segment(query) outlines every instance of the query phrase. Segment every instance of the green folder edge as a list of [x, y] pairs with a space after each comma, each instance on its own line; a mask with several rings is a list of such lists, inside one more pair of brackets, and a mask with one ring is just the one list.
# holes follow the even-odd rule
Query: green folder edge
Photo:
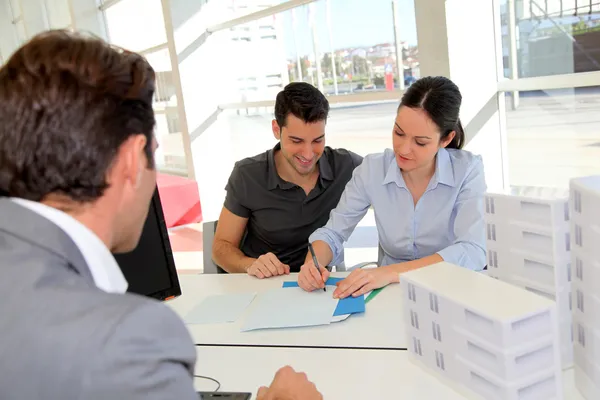
[[365, 304], [366, 304], [376, 296], [383, 288], [377, 288], [379, 289], [374, 289], [365, 300]]

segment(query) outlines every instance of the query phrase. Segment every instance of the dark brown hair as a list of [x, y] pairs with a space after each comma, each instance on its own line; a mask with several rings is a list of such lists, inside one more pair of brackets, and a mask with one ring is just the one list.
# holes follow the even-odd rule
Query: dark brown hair
[[400, 107], [404, 106], [415, 109], [423, 109], [440, 130], [441, 140], [445, 140], [451, 132], [456, 131], [453, 140], [445, 147], [451, 149], [462, 149], [465, 143], [465, 133], [459, 118], [459, 113], [462, 100], [462, 96], [457, 85], [447, 78], [442, 76], [432, 77], [430, 76], [419, 79], [408, 88], [404, 94], [401, 101]]
[[279, 92], [276, 98], [276, 102], [274, 112], [276, 120], [280, 128], [286, 127], [288, 114], [292, 114], [306, 123], [313, 123], [323, 121], [327, 119], [329, 112], [329, 103], [325, 96], [315, 87], [305, 82], [292, 82], [285, 87], [283, 91]]
[[108, 186], [106, 176], [120, 146], [132, 135], [143, 134], [148, 139], [145, 151], [150, 169], [154, 167], [152, 143], [155, 122], [152, 104], [154, 89], [154, 71], [144, 58], [134, 53], [115, 48], [97, 38], [60, 30], [39, 34], [15, 52], [0, 70], [0, 195], [16, 197], [37, 201], [52, 193], [60, 193], [80, 202], [92, 201], [100, 197]]

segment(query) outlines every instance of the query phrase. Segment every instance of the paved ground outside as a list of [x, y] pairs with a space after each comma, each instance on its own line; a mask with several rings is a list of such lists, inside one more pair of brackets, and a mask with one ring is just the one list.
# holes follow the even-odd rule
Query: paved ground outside
[[[600, 93], [578, 93], [574, 95], [572, 90], [561, 93], [554, 91], [551, 96], [546, 93], [521, 97], [519, 109], [511, 110], [507, 95], [507, 114], [509, 175], [511, 185], [555, 186], [566, 187], [570, 178], [577, 176], [600, 174]], [[382, 103], [380, 104], [332, 109], [327, 129], [327, 144], [333, 147], [343, 147], [364, 155], [380, 151], [391, 146], [392, 129], [397, 103]], [[258, 115], [230, 117], [232, 124], [234, 149], [237, 159], [255, 154], [271, 146], [274, 142], [270, 130], [271, 115], [263, 113]]]

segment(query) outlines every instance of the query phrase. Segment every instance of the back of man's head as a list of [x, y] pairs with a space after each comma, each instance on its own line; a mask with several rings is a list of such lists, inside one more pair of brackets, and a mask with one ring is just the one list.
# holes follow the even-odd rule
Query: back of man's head
[[78, 203], [91, 202], [101, 197], [109, 185], [106, 175], [122, 144], [132, 136], [143, 134], [147, 139], [144, 149], [148, 168], [153, 168], [153, 131], [155, 122], [152, 104], [154, 89], [154, 72], [148, 63], [139, 55], [111, 47], [102, 40], [64, 31], [51, 31], [38, 35], [14, 53], [0, 71], [0, 195], [40, 201], [50, 194], [61, 194]]
[[294, 82], [287, 85], [276, 97], [275, 112], [275, 118], [280, 128], [286, 127], [287, 117], [291, 114], [306, 123], [313, 123], [321, 121], [326, 121], [329, 111], [329, 103], [325, 96], [315, 87], [305, 82]]

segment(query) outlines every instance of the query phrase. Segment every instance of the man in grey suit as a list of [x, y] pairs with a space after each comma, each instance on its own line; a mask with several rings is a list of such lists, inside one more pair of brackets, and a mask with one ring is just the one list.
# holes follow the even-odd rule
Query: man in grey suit
[[[112, 48], [102, 41], [63, 31], [52, 31], [38, 35], [16, 52], [0, 70], [0, 291], [5, 299], [0, 305], [0, 398], [4, 400], [68, 399], [197, 399], [193, 384], [195, 349], [184, 324], [171, 310], [157, 301], [126, 293], [127, 284], [111, 253], [126, 252], [136, 248], [155, 187], [154, 152], [157, 146], [153, 133], [155, 123], [152, 102], [154, 91], [154, 72], [148, 63], [137, 54]], [[258, 399], [317, 399], [322, 397], [304, 375], [286, 367], [278, 371], [272, 384], [259, 390]]]

